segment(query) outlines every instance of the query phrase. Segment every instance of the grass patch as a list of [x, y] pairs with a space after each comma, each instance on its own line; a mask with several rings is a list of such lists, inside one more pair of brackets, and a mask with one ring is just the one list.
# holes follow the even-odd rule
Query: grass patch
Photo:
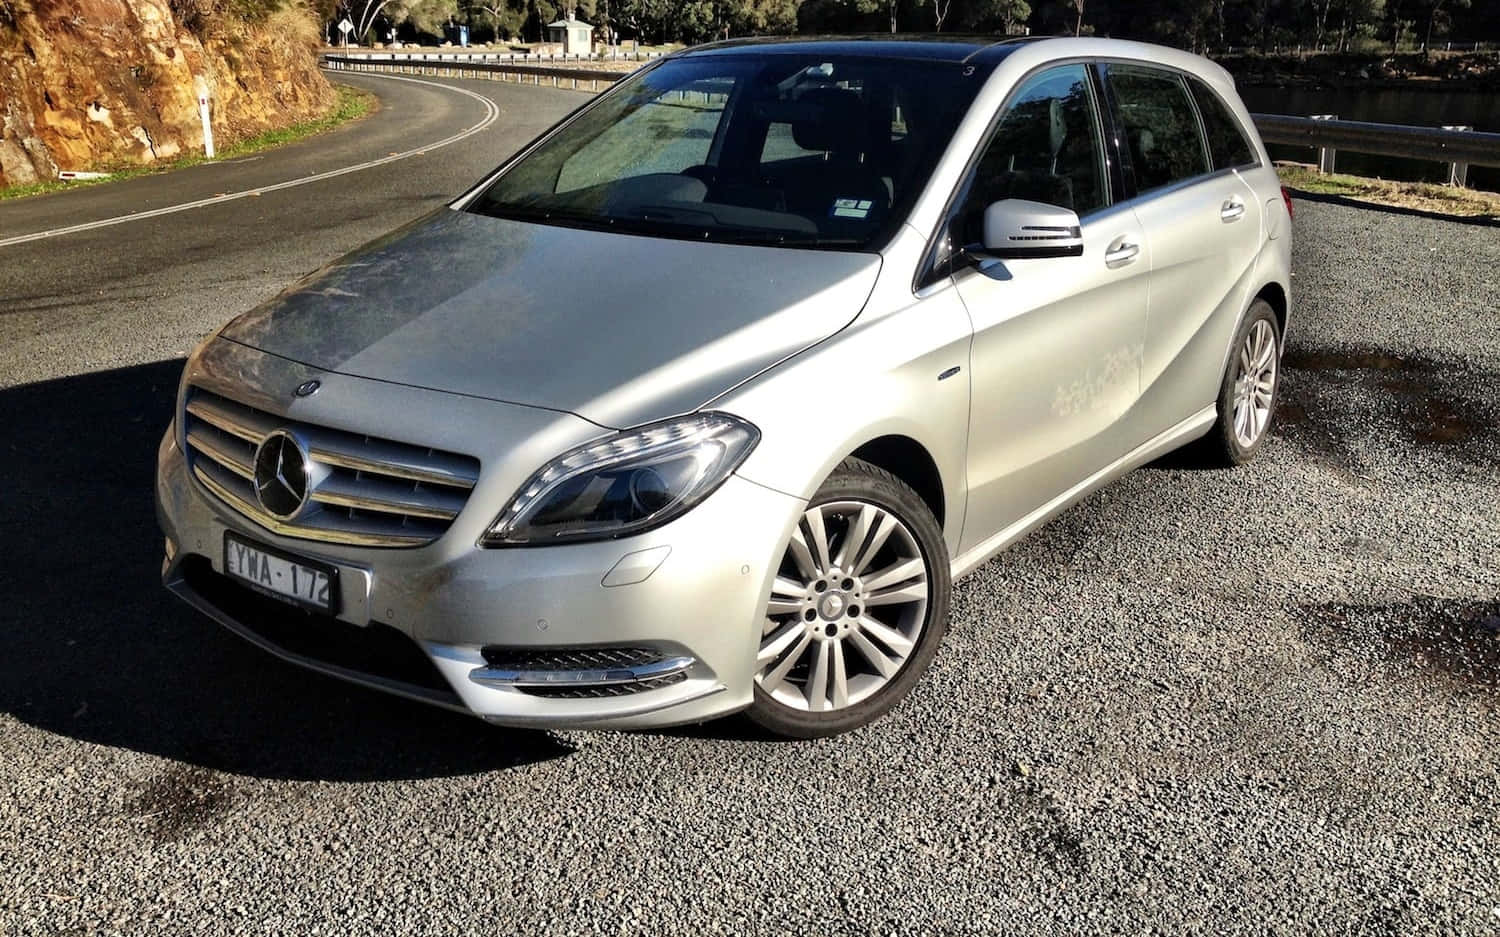
[[1358, 201], [1463, 217], [1500, 217], [1500, 194], [1433, 183], [1401, 182], [1339, 174], [1320, 174], [1308, 167], [1279, 165], [1276, 171], [1287, 188], [1311, 194], [1335, 196]]
[[322, 117], [295, 124], [285, 128], [269, 130], [219, 149], [214, 160], [210, 160], [200, 154], [185, 155], [171, 161], [147, 166], [129, 166], [100, 170], [110, 172], [109, 177], [93, 180], [57, 180], [0, 188], [0, 200], [26, 197], [162, 173], [197, 165], [242, 157], [278, 147], [327, 131], [346, 123], [366, 116], [376, 108], [376, 97], [369, 92], [344, 85], [335, 85], [337, 96], [333, 109]]

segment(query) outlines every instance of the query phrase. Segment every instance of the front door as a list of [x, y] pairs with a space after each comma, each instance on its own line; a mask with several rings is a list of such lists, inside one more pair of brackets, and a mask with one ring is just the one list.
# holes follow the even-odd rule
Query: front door
[[983, 208], [999, 199], [1018, 198], [1069, 207], [1081, 217], [1084, 248], [1082, 256], [1018, 260], [979, 260], [962, 264], [953, 277], [975, 328], [970, 364], [972, 397], [968, 455], [969, 505], [961, 549], [969, 549], [1017, 523], [1120, 457], [1125, 452], [1120, 422], [1137, 401], [1149, 270], [1142, 229], [1131, 208], [1112, 206], [1111, 187], [1094, 88], [1084, 64], [1053, 67], [1026, 79], [1011, 97], [977, 165], [954, 222], [953, 243], [973, 245], [981, 240]]

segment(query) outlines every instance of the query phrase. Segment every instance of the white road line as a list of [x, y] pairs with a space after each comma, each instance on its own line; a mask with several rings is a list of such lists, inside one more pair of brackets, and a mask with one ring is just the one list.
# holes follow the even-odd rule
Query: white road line
[[387, 80], [424, 84], [465, 95], [482, 103], [486, 110], [485, 118], [472, 127], [434, 143], [346, 167], [255, 188], [166, 207], [26, 234], [0, 240], [0, 248], [48, 238], [88, 231], [133, 221], [147, 219], [295, 187], [383, 165], [440, 148], [462, 140], [485, 129], [499, 117], [499, 107], [487, 98], [467, 89], [426, 80], [360, 72]]

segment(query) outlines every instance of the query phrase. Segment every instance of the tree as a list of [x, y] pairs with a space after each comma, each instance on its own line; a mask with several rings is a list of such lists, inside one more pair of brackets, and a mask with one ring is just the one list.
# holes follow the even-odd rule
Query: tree
[[[1421, 48], [1424, 53], [1428, 52], [1435, 24], [1441, 20], [1445, 25], [1448, 21], [1448, 11], [1443, 9], [1448, 0], [1427, 0], [1427, 23]], [[1451, 0], [1451, 7], [1468, 8], [1471, 0]]]
[[452, 20], [459, 13], [457, 0], [346, 0], [341, 6], [355, 27], [353, 35], [361, 42], [367, 42], [369, 34], [376, 24], [377, 18], [384, 18], [392, 28], [407, 22], [419, 31], [437, 35], [442, 35], [443, 24]]
[[944, 21], [947, 17], [952, 7], [953, 0], [932, 0], [935, 22], [935, 31], [941, 33]]

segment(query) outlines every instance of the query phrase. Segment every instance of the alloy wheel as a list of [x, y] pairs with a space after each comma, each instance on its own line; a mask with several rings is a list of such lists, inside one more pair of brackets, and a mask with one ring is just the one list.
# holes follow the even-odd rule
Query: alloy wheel
[[1239, 354], [1234, 389], [1234, 419], [1233, 428], [1236, 441], [1246, 449], [1253, 447], [1264, 433], [1270, 421], [1279, 369], [1277, 342], [1274, 328], [1269, 320], [1259, 319], [1252, 327], [1246, 337]]
[[825, 712], [847, 708], [871, 697], [894, 679], [916, 648], [925, 623], [931, 592], [927, 563], [911, 528], [891, 511], [867, 501], [841, 500], [811, 507], [800, 520], [787, 547], [771, 590], [756, 667], [756, 681], [762, 691], [783, 705], [802, 711]]

